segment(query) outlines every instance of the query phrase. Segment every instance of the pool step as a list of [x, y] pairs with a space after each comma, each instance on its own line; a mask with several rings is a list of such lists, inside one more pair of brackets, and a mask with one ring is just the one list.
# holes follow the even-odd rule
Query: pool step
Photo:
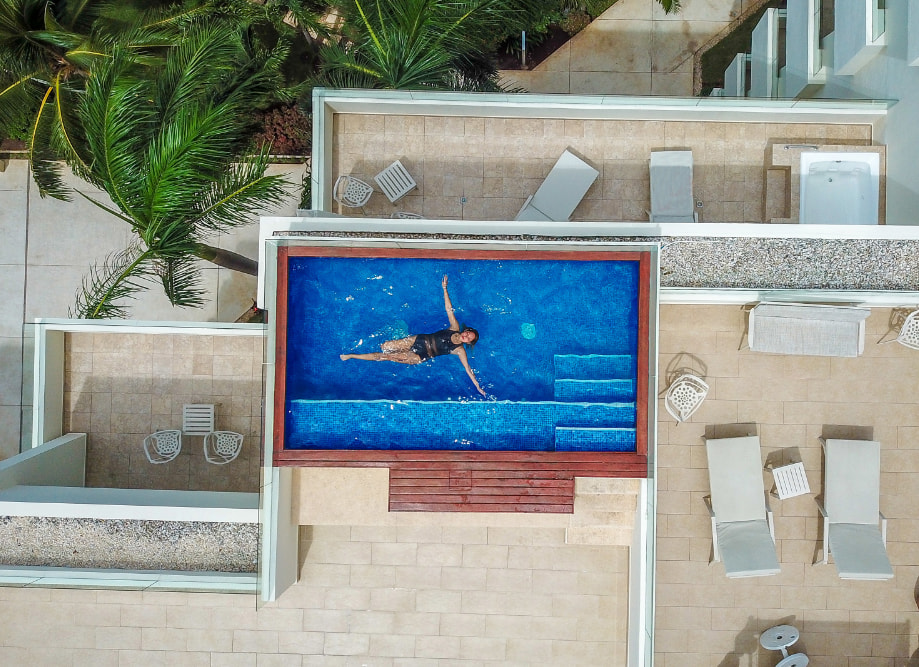
[[575, 355], [561, 354], [554, 356], [554, 364], [555, 378], [560, 379], [592, 380], [599, 379], [634, 379], [636, 372], [636, 360], [634, 355]]
[[594, 428], [557, 426], [555, 430], [555, 451], [634, 451], [636, 444], [636, 430], [632, 428], [608, 427]]
[[574, 379], [556, 379], [554, 383], [554, 396], [556, 400], [564, 402], [578, 401], [593, 402], [629, 402], [635, 400], [635, 381], [630, 379], [583, 380]]
[[[285, 429], [287, 446], [292, 449], [420, 449], [482, 451], [553, 451], [555, 447], [555, 427], [559, 425], [567, 427], [635, 428], [637, 413], [635, 402], [520, 402], [486, 401], [453, 402], [387, 401], [295, 401], [288, 402]], [[381, 427], [391, 425], [388, 430]]]

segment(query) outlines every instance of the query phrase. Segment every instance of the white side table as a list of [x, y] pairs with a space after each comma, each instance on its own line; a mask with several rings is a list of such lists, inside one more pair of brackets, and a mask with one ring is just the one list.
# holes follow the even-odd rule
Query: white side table
[[768, 629], [763, 632], [760, 638], [760, 643], [766, 650], [781, 651], [784, 657], [788, 657], [787, 648], [795, 643], [800, 637], [799, 631], [794, 627], [790, 625], [779, 625]]
[[[810, 492], [809, 484], [806, 475], [803, 463], [799, 462], [771, 469], [775, 483], [775, 493], [779, 499], [786, 499], [805, 494]], [[780, 627], [791, 627], [789, 626], [777, 626]]]

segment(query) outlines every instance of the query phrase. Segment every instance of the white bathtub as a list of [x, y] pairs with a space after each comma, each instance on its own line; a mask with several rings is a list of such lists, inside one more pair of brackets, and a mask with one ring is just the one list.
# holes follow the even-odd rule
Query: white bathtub
[[836, 153], [814, 151], [801, 153], [800, 208], [799, 220], [801, 224], [833, 224], [862, 225], [878, 223], [880, 157], [878, 153]]

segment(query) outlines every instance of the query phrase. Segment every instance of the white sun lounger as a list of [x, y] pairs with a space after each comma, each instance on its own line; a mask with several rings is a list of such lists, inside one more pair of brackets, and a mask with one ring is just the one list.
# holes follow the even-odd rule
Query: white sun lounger
[[776, 553], [772, 512], [768, 508], [763, 481], [763, 467], [758, 436], [706, 440], [711, 493], [708, 505], [712, 523], [713, 557], [715, 561], [723, 560], [727, 577], [733, 578], [774, 575], [781, 571]]
[[824, 506], [818, 505], [823, 518], [823, 564], [828, 563], [828, 556], [832, 555], [839, 575], [841, 579], [884, 580], [892, 578], [894, 574], [886, 549], [886, 519], [879, 511], [880, 485], [880, 442], [872, 441], [825, 439], [823, 443], [825, 455]]
[[579, 204], [590, 187], [599, 176], [600, 172], [567, 150], [560, 157], [534, 195], [530, 196], [516, 216], [516, 221], [545, 221], [566, 222]]
[[870, 314], [870, 309], [847, 306], [791, 303], [764, 303], [759, 304], [750, 311], [748, 327], [748, 340], [751, 351], [796, 355], [856, 357], [864, 351], [865, 321]]
[[659, 223], [672, 222], [698, 222], [698, 216], [695, 209], [693, 193], [693, 159], [691, 151], [653, 151], [650, 158], [650, 188], [651, 202], [650, 221]]

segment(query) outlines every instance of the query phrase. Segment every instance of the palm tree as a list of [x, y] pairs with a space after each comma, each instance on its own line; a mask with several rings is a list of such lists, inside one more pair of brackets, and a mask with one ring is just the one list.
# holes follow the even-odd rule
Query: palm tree
[[247, 153], [252, 120], [251, 110], [265, 104], [278, 85], [278, 68], [285, 51], [254, 53], [242, 29], [229, 30], [225, 24], [189, 29], [182, 44], [167, 51], [163, 64], [152, 71], [141, 69], [127, 49], [115, 47], [110, 60], [96, 64], [78, 109], [90, 161], [71, 159], [67, 162], [80, 177], [108, 193], [114, 209], [83, 193], [78, 193], [128, 223], [139, 237], [136, 243], [93, 268], [83, 282], [73, 314], [87, 318], [120, 317], [126, 314], [124, 299], [151, 281], [160, 282], [171, 303], [177, 306], [199, 306], [204, 300], [197, 260], [202, 259], [254, 275], [258, 264], [246, 258], [214, 247], [207, 242], [211, 236], [251, 222], [251, 217], [282, 201], [286, 193], [284, 177], [264, 175], [268, 160], [267, 150], [252, 156]]
[[27, 145], [32, 171], [41, 194], [67, 199], [69, 195], [60, 178], [58, 159], [85, 166], [92, 158], [78, 128], [77, 107], [93, 68], [98, 64], [111, 60], [114, 49], [121, 49], [137, 63], [154, 66], [162, 62], [169, 47], [181, 43], [187, 30], [204, 21], [211, 25], [223, 22], [231, 32], [239, 26], [270, 25], [294, 32], [283, 20], [298, 22], [302, 29], [322, 33], [322, 27], [308, 0], [263, 0], [259, 3], [242, 0], [187, 0], [151, 10], [146, 0], [123, 0], [113, 3], [103, 0], [0, 0], [0, 136], [22, 137]]
[[525, 0], [352, 0], [343, 7], [350, 29], [347, 42], [328, 44], [322, 51], [321, 81], [335, 87], [364, 87], [368, 88], [497, 90], [496, 70], [488, 55], [493, 49], [492, 38], [523, 23], [528, 13]]
[[17, 136], [25, 139], [34, 176], [42, 196], [67, 197], [55, 161], [60, 158], [82, 163], [90, 159], [77, 126], [76, 108], [94, 64], [109, 60], [115, 43], [128, 48], [138, 62], [150, 62], [162, 47], [176, 43], [181, 34], [180, 27], [200, 13], [194, 6], [171, 7], [165, 10], [142, 10], [128, 2], [116, 5], [95, 0], [0, 0], [0, 135]]

